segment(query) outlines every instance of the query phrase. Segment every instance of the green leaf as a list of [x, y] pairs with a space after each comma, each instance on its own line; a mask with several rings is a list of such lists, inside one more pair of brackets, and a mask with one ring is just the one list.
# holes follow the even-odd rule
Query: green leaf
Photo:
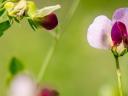
[[23, 71], [24, 67], [21, 61], [14, 57], [11, 59], [11, 60], [9, 68], [10, 73], [13, 75], [15, 75], [20, 72]]
[[1, 23], [0, 24], [0, 36], [2, 36], [5, 30], [6, 31], [10, 26], [11, 28], [11, 25], [9, 21], [8, 20]]
[[32, 19], [28, 18], [28, 20], [29, 24], [34, 31], [37, 29], [37, 25]]
[[0, 0], [1, 4], [2, 3], [8, 0]]
[[1, 8], [0, 11], [0, 16], [2, 16], [4, 14], [5, 10], [5, 8]]
[[7, 21], [9, 21], [9, 18], [8, 13], [5, 9], [5, 11], [2, 15], [1, 17], [0, 15], [0, 23]]

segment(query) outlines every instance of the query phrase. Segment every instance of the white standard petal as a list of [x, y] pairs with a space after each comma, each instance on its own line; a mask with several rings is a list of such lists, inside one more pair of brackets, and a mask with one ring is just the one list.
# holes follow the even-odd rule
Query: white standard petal
[[113, 22], [120, 21], [126, 25], [128, 31], [128, 8], [120, 8], [116, 10], [113, 15]]
[[90, 45], [95, 48], [104, 49], [110, 49], [111, 47], [111, 30], [112, 24], [111, 20], [109, 20], [106, 16], [102, 15], [97, 17], [96, 17], [92, 24], [89, 26], [87, 35], [87, 39]]
[[51, 6], [45, 7], [39, 10], [37, 10], [37, 12], [35, 14], [36, 17], [42, 17], [46, 16], [50, 14], [56, 10], [62, 7], [59, 5], [54, 5], [56, 6]]
[[26, 75], [19, 75], [18, 77], [17, 75], [11, 83], [9, 92], [8, 96], [34, 96], [36, 91], [36, 85], [34, 81], [30, 76]]

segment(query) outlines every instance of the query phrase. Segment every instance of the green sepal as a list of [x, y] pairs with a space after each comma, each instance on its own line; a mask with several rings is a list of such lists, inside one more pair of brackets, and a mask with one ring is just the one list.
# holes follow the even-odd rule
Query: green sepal
[[0, 36], [2, 36], [5, 30], [6, 31], [9, 27], [10, 29], [11, 25], [8, 19], [7, 21], [1, 22], [0, 25]]
[[20, 20], [15, 17], [14, 16], [14, 20], [18, 23], [20, 23]]
[[35, 22], [30, 18], [28, 18], [28, 22], [32, 29], [35, 31], [38, 27], [36, 23], [37, 22]]
[[121, 56], [125, 55], [128, 51], [126, 48], [118, 55]]
[[23, 71], [24, 67], [21, 61], [18, 59], [14, 57], [11, 59], [11, 60], [9, 68], [9, 70], [12, 76], [13, 76], [22, 71]]
[[112, 47], [112, 49], [111, 50], [114, 56], [118, 57], [119, 55], [116, 49], [116, 47]]
[[9, 21], [11, 25], [13, 24], [14, 18], [10, 16], [8, 16]]

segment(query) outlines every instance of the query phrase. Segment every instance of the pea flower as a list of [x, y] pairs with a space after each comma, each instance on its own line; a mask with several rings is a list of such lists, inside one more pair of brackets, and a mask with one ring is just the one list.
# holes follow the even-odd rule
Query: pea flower
[[19, 75], [14, 78], [11, 83], [10, 86], [8, 94], [8, 96], [35, 96], [36, 92], [37, 86], [34, 80], [28, 75], [22, 74], [23, 75]]
[[118, 84], [118, 88], [119, 96], [124, 96], [124, 91], [122, 85], [122, 78], [121, 80], [122, 75], [121, 73], [119, 61], [119, 57], [122, 56], [128, 52], [128, 8], [120, 8], [115, 11], [113, 15], [112, 20], [103, 15], [99, 15], [101, 16], [96, 17], [92, 24], [89, 26], [87, 35], [87, 39], [90, 45], [95, 48], [104, 49], [111, 49], [111, 50], [113, 54], [115, 59], [116, 69], [117, 78]]
[[42, 85], [40, 88], [39, 85], [30, 75], [22, 74], [20, 74], [15, 77], [14, 78], [10, 84], [8, 95], [9, 96], [59, 96], [59, 93], [55, 90], [51, 88], [46, 87], [42, 88]]
[[10, 2], [5, 3], [4, 7], [7, 11], [8, 12], [8, 16], [14, 18], [18, 20], [21, 20], [24, 16], [27, 9], [27, 1], [25, 0], [21, 0], [17, 2], [8, 1]]
[[95, 19], [91, 25], [89, 26], [87, 35], [87, 39], [90, 45], [95, 48], [104, 49], [113, 49], [117, 51], [117, 53], [124, 52], [124, 50], [128, 48], [128, 20], [127, 22], [128, 18], [128, 8], [120, 8], [115, 11], [113, 15], [112, 20], [108, 19], [106, 16], [102, 15], [99, 16], [95, 18]]
[[[56, 10], [62, 7], [59, 5], [45, 7], [41, 9], [37, 10], [36, 9], [34, 13], [34, 10], [30, 9], [32, 8], [29, 2], [29, 7], [28, 14], [31, 18], [33, 22], [44, 28], [48, 30], [51, 30], [55, 28], [58, 24], [58, 19], [55, 13], [53, 12]], [[33, 4], [32, 6], [34, 6]], [[31, 10], [33, 11], [30, 11]]]
[[[0, 22], [0, 27], [1, 25], [0, 29], [1, 33], [0, 36], [2, 36], [4, 31], [8, 29], [14, 22], [15, 21], [19, 23], [20, 23], [20, 21], [24, 18], [26, 18], [27, 19], [29, 24], [33, 30], [35, 30], [39, 28], [43, 28], [47, 30], [51, 30], [55, 28], [58, 24], [58, 20], [57, 16], [54, 11], [55, 11], [60, 8], [62, 7], [58, 4], [53, 6], [49, 6], [39, 9], [37, 7], [34, 1], [22, 0], [11, 0], [2, 2], [0, 10], [0, 17], [4, 16], [9, 17], [4, 21]], [[4, 26], [5, 25], [4, 29], [2, 26]]]

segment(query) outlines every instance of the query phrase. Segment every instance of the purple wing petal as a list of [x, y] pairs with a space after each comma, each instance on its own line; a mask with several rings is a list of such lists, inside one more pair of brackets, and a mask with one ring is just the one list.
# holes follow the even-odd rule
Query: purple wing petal
[[116, 10], [113, 15], [113, 21], [114, 23], [119, 21], [125, 24], [127, 28], [128, 31], [128, 8], [120, 8]]

